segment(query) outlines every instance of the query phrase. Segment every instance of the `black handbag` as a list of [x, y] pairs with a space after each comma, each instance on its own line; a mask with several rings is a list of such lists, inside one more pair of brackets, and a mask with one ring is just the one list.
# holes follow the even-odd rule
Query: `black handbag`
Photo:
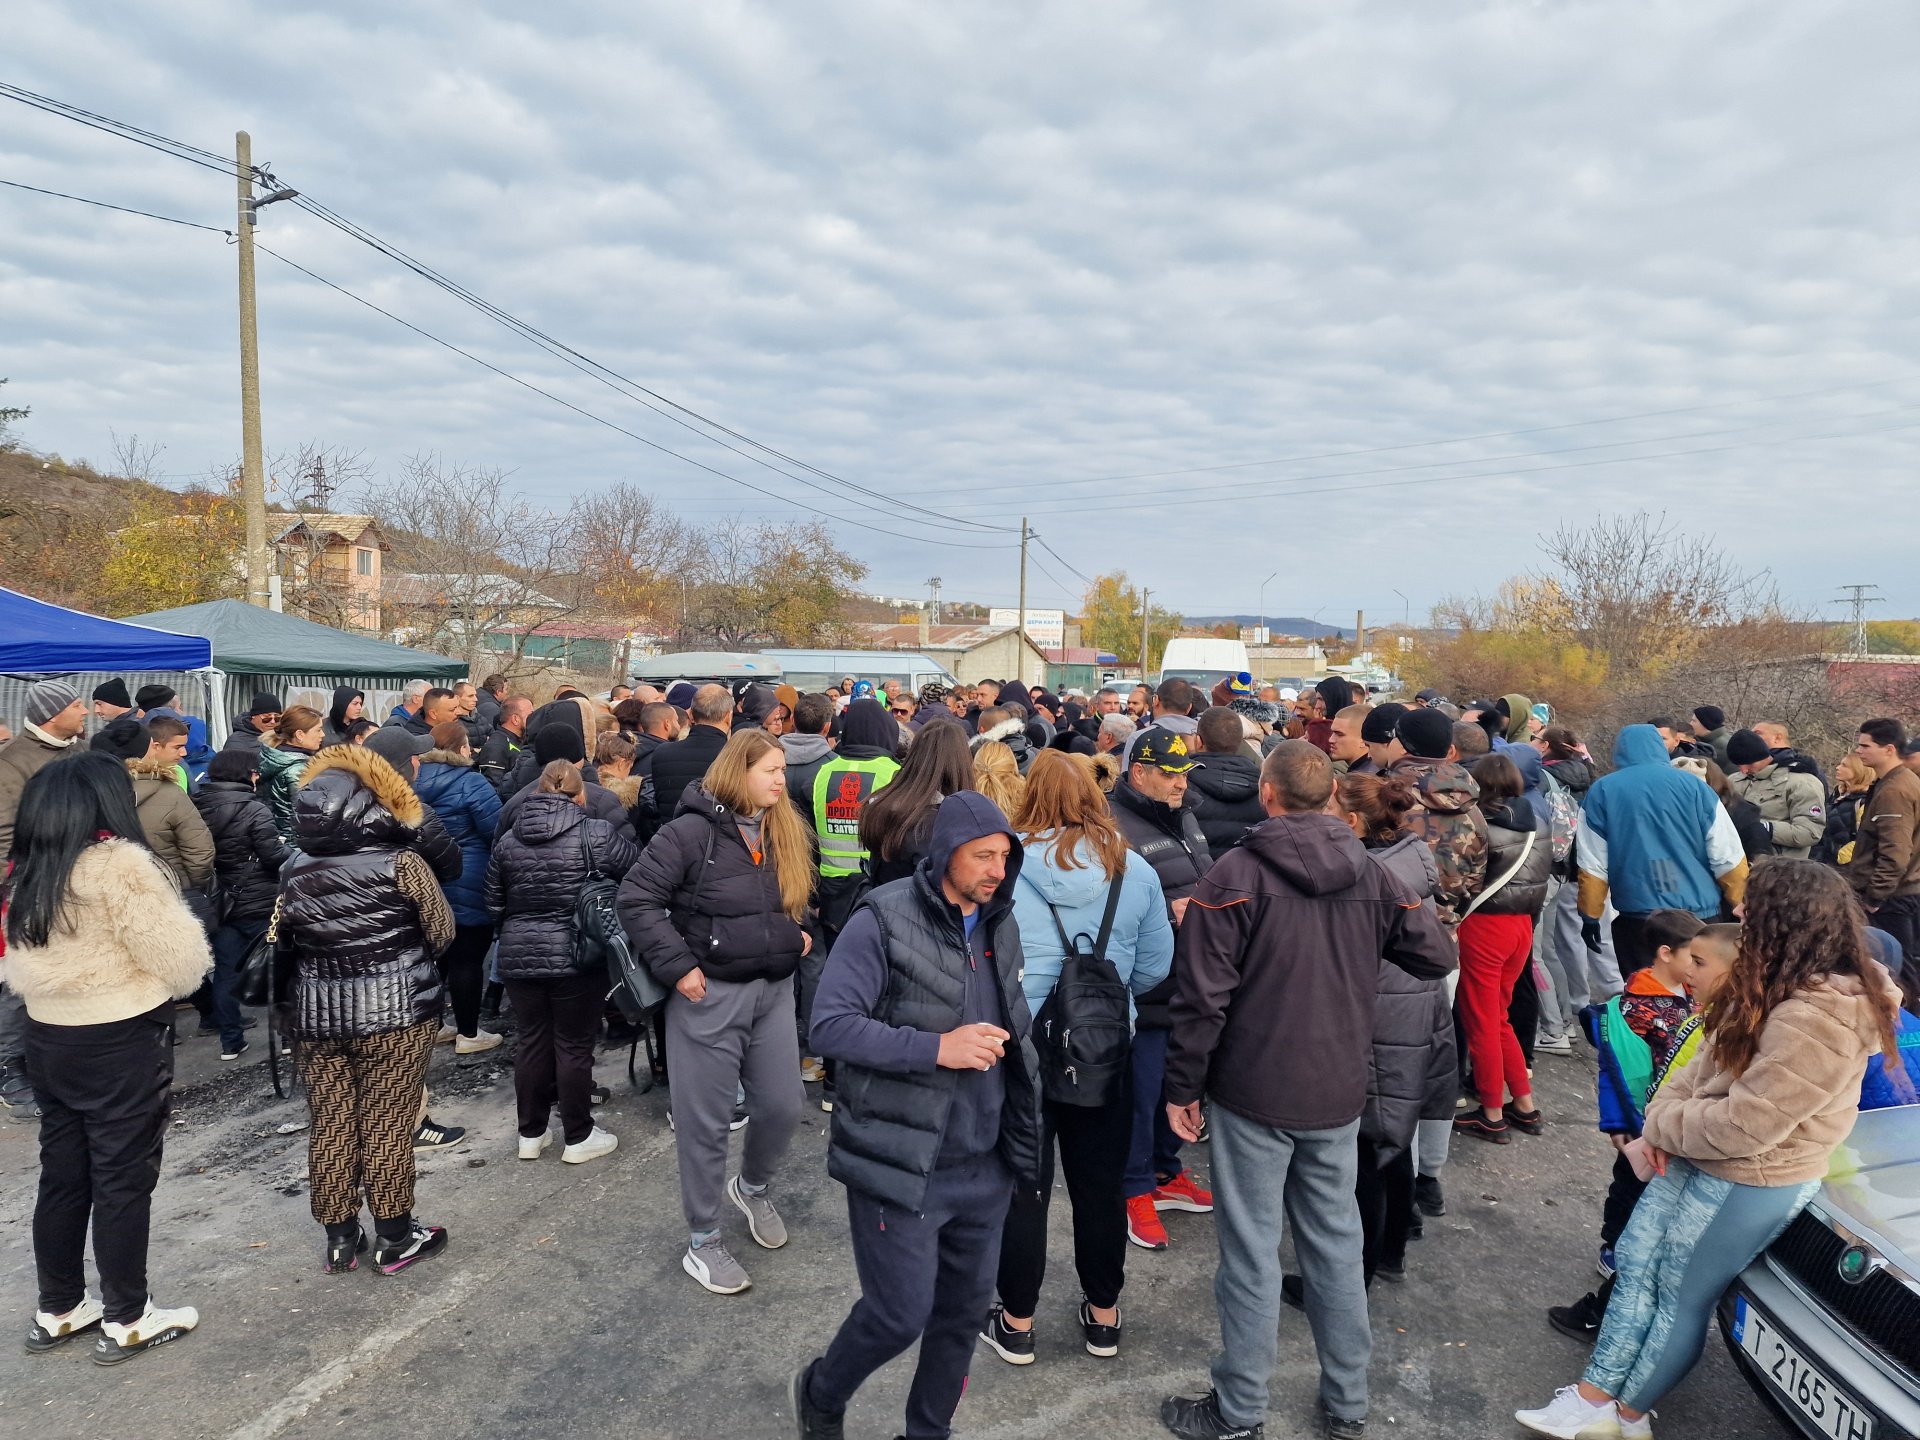
[[574, 967], [583, 974], [604, 971], [609, 981], [609, 996], [626, 1019], [635, 1023], [666, 1001], [668, 991], [637, 958], [617, 914], [616, 901], [619, 881], [599, 874], [590, 839], [589, 826], [582, 823], [581, 834], [587, 877], [576, 903], [572, 926]]
[[267, 926], [249, 948], [242, 960], [236, 978], [236, 995], [241, 1003], [256, 1007], [277, 1003], [285, 999], [293, 981], [296, 965], [292, 952], [282, 952], [276, 942], [279, 914], [279, 902], [276, 898], [275, 908]]

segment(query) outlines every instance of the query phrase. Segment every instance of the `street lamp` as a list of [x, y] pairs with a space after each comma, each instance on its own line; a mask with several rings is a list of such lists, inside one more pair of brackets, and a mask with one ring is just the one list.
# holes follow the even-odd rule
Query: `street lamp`
[[1410, 612], [1410, 603], [1405, 595], [1396, 588], [1392, 591], [1403, 601], [1403, 630], [1409, 628]]
[[1271, 574], [1262, 581], [1259, 590], [1259, 604], [1258, 631], [1264, 632], [1266, 620], [1264, 602], [1264, 591], [1271, 580], [1277, 577], [1278, 571]]

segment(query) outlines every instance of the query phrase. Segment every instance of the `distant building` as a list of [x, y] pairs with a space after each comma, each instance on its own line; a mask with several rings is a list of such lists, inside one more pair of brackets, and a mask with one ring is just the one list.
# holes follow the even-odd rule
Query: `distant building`
[[859, 627], [870, 648], [922, 653], [943, 666], [963, 682], [970, 684], [988, 678], [1000, 681], [1018, 677], [1030, 684], [1042, 683], [1047, 674], [1047, 655], [1028, 637], [1021, 637], [1013, 627], [973, 624], [944, 624], [938, 625], [898, 624]]
[[306, 514], [271, 515], [268, 519], [282, 526], [270, 541], [285, 611], [316, 622], [371, 635], [380, 632], [384, 556], [391, 548], [373, 517], [365, 515]]

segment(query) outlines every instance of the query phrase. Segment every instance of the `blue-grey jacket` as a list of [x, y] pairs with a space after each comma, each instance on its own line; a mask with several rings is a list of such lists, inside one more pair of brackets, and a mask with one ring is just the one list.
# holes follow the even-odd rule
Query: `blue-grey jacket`
[[464, 755], [435, 749], [423, 756], [413, 790], [438, 817], [462, 853], [463, 867], [459, 878], [442, 886], [458, 925], [491, 925], [483, 887], [502, 807], [500, 796]]
[[[1024, 862], [1012, 894], [1026, 962], [1022, 985], [1031, 1012], [1037, 1015], [1058, 981], [1064, 958], [1060, 934], [1048, 909], [1052, 906], [1070, 939], [1084, 936], [1089, 945], [1098, 935], [1110, 887], [1089, 846], [1083, 839], [1072, 848], [1076, 867], [1065, 867], [1048, 836], [1029, 837]], [[1121, 881], [1122, 891], [1106, 953], [1131, 996], [1146, 994], [1170, 974], [1175, 938], [1154, 866], [1130, 849]]]

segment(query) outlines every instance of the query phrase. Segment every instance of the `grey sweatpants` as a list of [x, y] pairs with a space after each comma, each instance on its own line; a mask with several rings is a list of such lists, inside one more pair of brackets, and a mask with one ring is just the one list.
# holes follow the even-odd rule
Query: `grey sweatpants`
[[1609, 898], [1601, 924], [1602, 949], [1598, 952], [1588, 951], [1581, 936], [1581, 918], [1577, 909], [1577, 882], [1566, 881], [1550, 903], [1539, 928], [1550, 931], [1549, 941], [1567, 983], [1559, 998], [1569, 1020], [1590, 1004], [1601, 1005], [1624, 990], [1623, 982], [1612, 939], [1611, 926], [1617, 914]]
[[741, 1177], [749, 1186], [767, 1185], [788, 1149], [803, 1103], [792, 979], [728, 982], [707, 978], [705, 997], [696, 1004], [675, 991], [666, 1003], [669, 1080], [683, 1211], [691, 1233], [718, 1229], [725, 1183], [730, 1126], [738, 1087], [743, 1087], [750, 1121], [745, 1130]]
[[1280, 1329], [1283, 1221], [1290, 1228], [1304, 1283], [1306, 1312], [1321, 1365], [1321, 1398], [1329, 1414], [1342, 1419], [1366, 1418], [1371, 1340], [1362, 1262], [1362, 1227], [1354, 1190], [1359, 1120], [1333, 1130], [1285, 1131], [1262, 1125], [1216, 1105], [1211, 1110], [1211, 1172], [1220, 1260], [1214, 1285], [1223, 1343], [1210, 1371], [1223, 1416], [1233, 1425], [1264, 1424]]

